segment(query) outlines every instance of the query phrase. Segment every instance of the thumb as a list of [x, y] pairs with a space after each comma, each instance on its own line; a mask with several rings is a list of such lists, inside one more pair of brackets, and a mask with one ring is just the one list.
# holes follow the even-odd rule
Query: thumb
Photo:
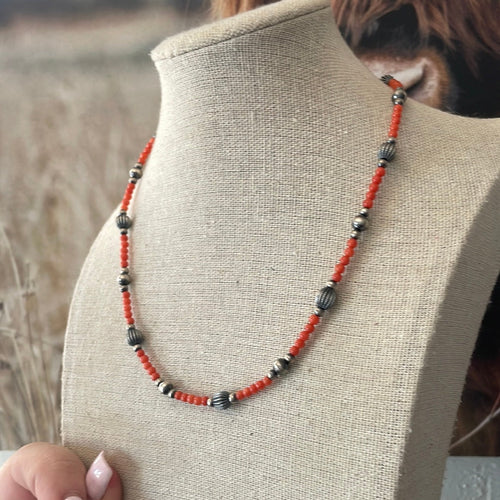
[[69, 498], [80, 498], [84, 500], [122, 500], [122, 494], [121, 483], [117, 473], [111, 470], [111, 477], [104, 497], [93, 497], [87, 494], [86, 479], [86, 470], [84, 465], [76, 454], [67, 448], [47, 443], [37, 442], [24, 446], [8, 459], [0, 470], [0, 491], [2, 500], [65, 500]]

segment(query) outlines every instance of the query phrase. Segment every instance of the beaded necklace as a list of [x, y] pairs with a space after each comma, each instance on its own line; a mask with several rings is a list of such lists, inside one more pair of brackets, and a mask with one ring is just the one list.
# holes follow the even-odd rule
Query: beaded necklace
[[127, 325], [127, 340], [160, 392], [171, 398], [196, 405], [210, 406], [219, 409], [227, 409], [234, 403], [242, 400], [260, 391], [288, 372], [292, 362], [299, 353], [327, 310], [334, 304], [337, 294], [336, 289], [344, 271], [354, 253], [361, 233], [368, 228], [368, 216], [380, 184], [386, 172], [386, 166], [395, 157], [395, 147], [403, 105], [406, 99], [406, 94], [401, 83], [389, 75], [385, 75], [380, 79], [393, 89], [392, 99], [393, 109], [387, 140], [381, 144], [377, 154], [378, 160], [376, 169], [363, 202], [363, 207], [352, 222], [352, 230], [343, 254], [334, 268], [334, 272], [324, 288], [320, 290], [315, 299], [315, 308], [288, 353], [274, 361], [272, 368], [265, 377], [246, 387], [234, 392], [221, 391], [211, 396], [198, 396], [180, 391], [171, 383], [165, 381], [159, 374], [142, 347], [145, 340], [143, 334], [137, 329], [132, 310], [130, 287], [131, 281], [129, 265], [129, 230], [132, 225], [132, 221], [127, 212], [136, 184], [141, 177], [155, 140], [154, 135], [149, 141], [140, 155], [134, 167], [129, 172], [129, 181], [122, 200], [120, 212], [115, 221], [120, 230], [121, 248], [121, 272], [118, 279], [123, 300], [124, 315]]

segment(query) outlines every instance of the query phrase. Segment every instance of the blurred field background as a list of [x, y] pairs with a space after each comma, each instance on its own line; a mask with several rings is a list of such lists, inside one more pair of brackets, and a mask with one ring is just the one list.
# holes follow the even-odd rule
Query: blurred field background
[[160, 87], [155, 69], [148, 52], [166, 37], [207, 21], [209, 2], [160, 0], [99, 1], [85, 0], [14, 0], [0, 3], [0, 264], [0, 449], [15, 449], [31, 441], [59, 442], [60, 394], [60, 372], [64, 333], [72, 291], [87, 252], [104, 221], [120, 201], [127, 173], [137, 155], [156, 127], [160, 101]]

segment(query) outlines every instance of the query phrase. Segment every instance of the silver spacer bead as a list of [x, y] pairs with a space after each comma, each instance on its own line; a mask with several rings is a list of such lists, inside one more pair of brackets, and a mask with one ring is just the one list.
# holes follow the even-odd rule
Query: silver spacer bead
[[212, 398], [208, 398], [207, 401], [207, 406], [208, 406], [212, 407], [213, 405]]
[[378, 166], [383, 168], [387, 168], [386, 167], [388, 163], [385, 159], [379, 159], [378, 162]]
[[313, 312], [313, 314], [318, 315], [316, 316], [320, 317], [324, 316], [325, 310], [319, 308], [315, 308]]
[[229, 402], [232, 403], [236, 402], [238, 401], [236, 397], [236, 393], [234, 392], [233, 392], [229, 394]]
[[286, 354], [282, 357], [290, 363], [295, 360], [295, 356], [294, 356], [289, 353]]
[[360, 210], [359, 215], [365, 217], [366, 219], [369, 215], [369, 210], [370, 209], [364, 208]]
[[172, 387], [172, 389], [168, 391], [167, 396], [171, 398], [175, 398], [175, 395], [176, 389], [173, 389]]
[[354, 239], [359, 239], [361, 234], [362, 233], [358, 230], [355, 230], [351, 232], [350, 237]]
[[403, 105], [405, 101], [406, 100], [404, 100], [400, 98], [394, 99], [393, 97], [393, 101], [394, 105]]
[[121, 274], [129, 274], [129, 268], [127, 267], [123, 267], [125, 268], [121, 268]]
[[272, 380], [276, 378], [277, 376], [276, 372], [274, 370], [270, 370], [267, 375], [268, 378]]
[[360, 216], [356, 216], [358, 217], [355, 217], [352, 223], [352, 226], [355, 230], [360, 231], [365, 231], [369, 226], [368, 220], [364, 217]]

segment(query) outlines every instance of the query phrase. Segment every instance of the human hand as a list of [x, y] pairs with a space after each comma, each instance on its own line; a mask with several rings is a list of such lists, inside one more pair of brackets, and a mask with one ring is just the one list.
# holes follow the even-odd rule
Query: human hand
[[70, 450], [61, 446], [42, 442], [35, 442], [24, 446], [11, 456], [0, 469], [0, 500], [123, 500], [121, 480], [118, 473], [109, 466], [101, 452], [90, 467], [88, 472], [78, 456]]

